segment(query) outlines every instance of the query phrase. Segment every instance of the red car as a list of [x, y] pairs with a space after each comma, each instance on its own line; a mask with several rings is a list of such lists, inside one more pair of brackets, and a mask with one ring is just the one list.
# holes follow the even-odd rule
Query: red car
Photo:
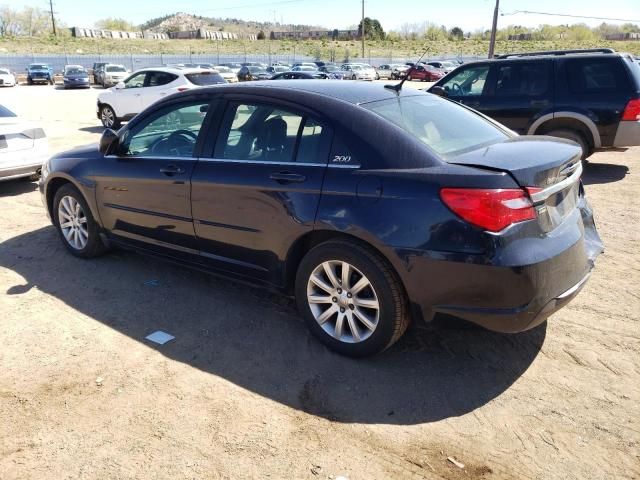
[[407, 80], [410, 81], [414, 80], [414, 79], [422, 81], [434, 82], [439, 80], [445, 76], [444, 70], [439, 69], [429, 65], [421, 65], [412, 66], [407, 72]]

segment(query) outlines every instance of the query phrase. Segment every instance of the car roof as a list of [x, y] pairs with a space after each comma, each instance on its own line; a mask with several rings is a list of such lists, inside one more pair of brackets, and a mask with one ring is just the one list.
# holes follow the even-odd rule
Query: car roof
[[196, 67], [162, 66], [160, 67], [148, 67], [141, 69], [135, 71], [135, 73], [149, 71], [155, 71], [171, 73], [178, 74], [183, 74], [200, 73], [205, 72], [210, 73], [212, 69]]
[[[260, 81], [236, 84], [228, 84], [209, 87], [205, 87], [201, 90], [215, 92], [225, 91], [236, 93], [265, 94], [267, 89], [270, 95], [285, 100], [290, 99], [293, 93], [315, 95], [319, 95], [336, 99], [356, 105], [382, 100], [411, 96], [426, 95], [426, 93], [413, 89], [402, 89], [398, 94], [393, 90], [385, 88], [384, 84], [378, 83], [366, 84], [358, 82], [344, 82], [321, 80], [310, 80], [306, 82], [301, 82], [294, 80], [283, 80], [278, 82], [266, 81]], [[397, 83], [388, 83], [392, 86]]]

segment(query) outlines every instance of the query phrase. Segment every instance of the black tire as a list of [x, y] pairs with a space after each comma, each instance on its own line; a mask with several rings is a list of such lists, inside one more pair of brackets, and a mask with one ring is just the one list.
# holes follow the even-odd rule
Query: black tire
[[[407, 298], [398, 276], [385, 259], [372, 249], [354, 242], [337, 240], [320, 244], [307, 253], [299, 266], [296, 277], [295, 290], [297, 305], [313, 335], [325, 345], [340, 354], [352, 357], [363, 357], [380, 353], [395, 343], [405, 331], [410, 321], [409, 307]], [[310, 277], [317, 267], [330, 260], [343, 261], [348, 263], [366, 276], [378, 297], [379, 309], [379, 316], [377, 325], [369, 337], [356, 343], [349, 343], [341, 341], [325, 331], [316, 320], [307, 299], [307, 290]]]
[[[66, 184], [59, 188], [54, 197], [52, 210], [53, 222], [57, 230], [63, 244], [72, 255], [82, 258], [91, 258], [99, 256], [103, 254], [108, 250], [102, 241], [99, 235], [99, 228], [93, 217], [90, 209], [83, 196], [76, 187], [70, 184]], [[84, 248], [78, 249], [72, 246], [66, 238], [62, 230], [59, 215], [59, 205], [62, 199], [69, 196], [73, 197], [80, 205], [86, 221], [88, 236], [87, 242]]]
[[559, 130], [554, 130], [547, 133], [544, 135], [571, 140], [579, 144], [582, 150], [582, 154], [581, 159], [586, 160], [591, 154], [590, 148], [588, 143], [583, 134], [574, 130], [564, 129], [557, 129]]
[[[101, 121], [104, 127], [116, 130], [121, 127], [121, 122], [116, 115], [115, 112], [111, 106], [105, 104], [100, 107], [100, 115]], [[110, 111], [113, 121], [110, 125], [108, 120], [106, 120], [109, 114]]]
[[33, 79], [30, 77], [28, 77], [27, 80], [28, 85], [33, 85]]
[[412, 77], [411, 75], [407, 75], [407, 81], [412, 81]]

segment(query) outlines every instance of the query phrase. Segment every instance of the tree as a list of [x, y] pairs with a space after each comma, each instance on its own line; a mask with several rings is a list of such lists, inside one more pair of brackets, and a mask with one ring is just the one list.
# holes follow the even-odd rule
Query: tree
[[100, 29], [118, 31], [133, 31], [138, 29], [126, 20], [121, 18], [110, 18], [101, 19], [95, 23], [96, 28]]
[[[367, 39], [372, 40], [383, 40], [385, 37], [385, 33], [380, 23], [377, 19], [372, 19], [368, 17], [365, 17], [364, 22], [364, 31]], [[358, 29], [359, 35], [362, 35], [362, 20], [358, 25]]]
[[30, 7], [26, 6], [17, 16], [17, 20], [21, 34], [30, 36], [37, 36], [48, 32], [50, 25], [50, 18], [49, 13], [39, 8]]
[[429, 40], [436, 41], [443, 40], [447, 38], [447, 34], [446, 29], [440, 27], [433, 23], [427, 23], [424, 33], [424, 37]]
[[257, 35], [257, 39], [260, 40], [265, 40], [266, 38], [265, 32], [262, 30], [260, 30]]
[[19, 34], [20, 29], [16, 11], [6, 6], [0, 7], [0, 36], [10, 36]]
[[462, 40], [464, 37], [464, 33], [462, 29], [456, 26], [451, 29], [449, 33], [449, 38], [453, 40]]

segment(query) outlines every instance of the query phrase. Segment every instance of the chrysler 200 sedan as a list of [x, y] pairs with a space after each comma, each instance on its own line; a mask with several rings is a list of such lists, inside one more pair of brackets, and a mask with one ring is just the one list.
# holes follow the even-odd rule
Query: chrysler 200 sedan
[[45, 206], [68, 252], [81, 258], [96, 257], [114, 245], [167, 258], [196, 268], [263, 285], [295, 295], [299, 309], [313, 334], [329, 347], [344, 355], [363, 356], [383, 351], [401, 337], [411, 319], [431, 321], [438, 312], [452, 315], [500, 332], [518, 332], [533, 328], [572, 299], [584, 285], [602, 248], [581, 183], [580, 148], [569, 141], [540, 137], [522, 137], [468, 108], [425, 92], [311, 80], [267, 82], [209, 87], [176, 94], [149, 107], [118, 132], [106, 130], [98, 146], [84, 147], [54, 156], [44, 166], [40, 186]]

